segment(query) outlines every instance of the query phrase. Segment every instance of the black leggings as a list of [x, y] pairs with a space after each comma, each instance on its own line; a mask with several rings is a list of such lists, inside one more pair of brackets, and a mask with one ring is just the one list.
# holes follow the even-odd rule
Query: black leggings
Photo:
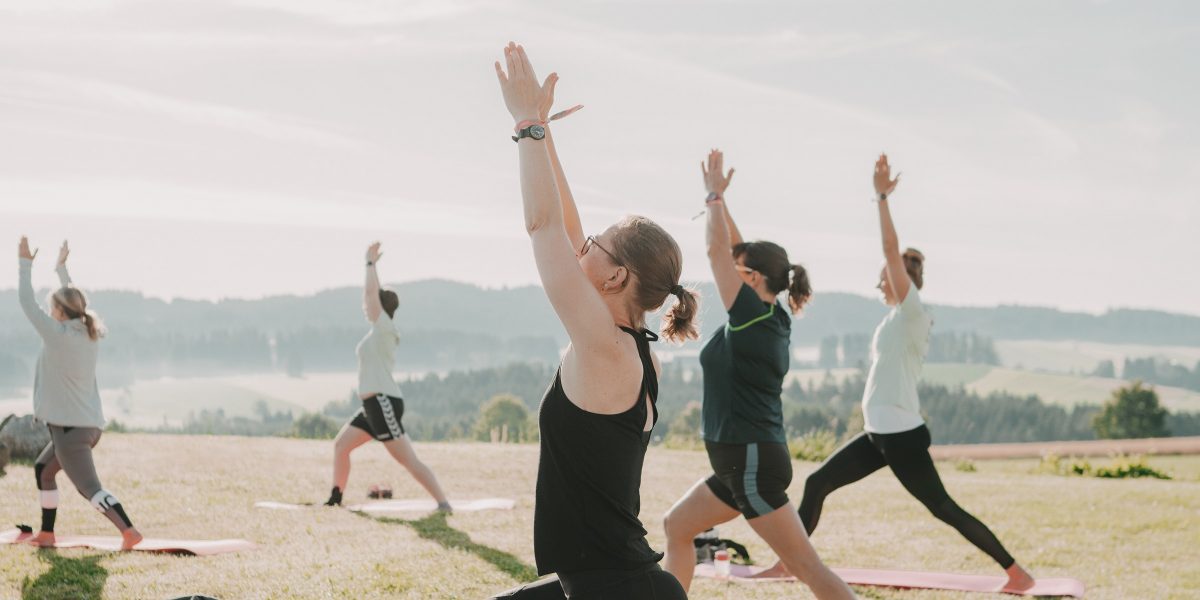
[[[495, 596], [490, 600], [582, 600], [687, 600], [687, 594], [673, 575], [655, 565], [630, 577], [619, 578], [615, 583], [572, 593], [568, 597], [557, 575], [533, 583], [524, 585]], [[582, 583], [589, 583], [598, 572], [581, 574]]]
[[1015, 563], [998, 539], [983, 523], [960, 507], [948, 494], [936, 470], [928, 449], [931, 443], [930, 433], [924, 424], [914, 430], [891, 434], [861, 433], [833, 454], [807, 479], [798, 513], [810, 536], [817, 526], [825, 498], [835, 490], [862, 479], [887, 465], [908, 492], [916, 498], [937, 518], [953, 527], [969, 541], [1006, 569]]

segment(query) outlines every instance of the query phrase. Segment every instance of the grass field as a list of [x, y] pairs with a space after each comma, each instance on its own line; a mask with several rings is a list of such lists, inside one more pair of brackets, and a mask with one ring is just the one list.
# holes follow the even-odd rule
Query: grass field
[[[116, 493], [144, 533], [157, 537], [246, 538], [259, 544], [257, 551], [203, 558], [71, 550], [48, 552], [22, 546], [0, 547], [0, 598], [167, 598], [200, 592], [222, 598], [480, 598], [532, 577], [531, 519], [537, 447], [472, 444], [418, 444], [418, 452], [435, 470], [453, 497], [510, 496], [518, 501], [516, 510], [378, 520], [339, 510], [267, 511], [251, 508], [255, 500], [313, 501], [322, 499], [328, 488], [330, 443], [304, 440], [106, 434], [95, 454], [106, 487]], [[989, 524], [1012, 552], [1037, 575], [1079, 577], [1089, 586], [1089, 598], [1193, 598], [1200, 593], [1200, 575], [1195, 568], [1195, 550], [1200, 544], [1200, 457], [1150, 459], [1150, 463], [1177, 474], [1174, 481], [1084, 479], [1032, 474], [1032, 461], [977, 462], [974, 474], [941, 467], [948, 487], [959, 502]], [[823, 557], [832, 565], [995, 573], [998, 568], [946, 526], [932, 519], [885, 471], [832, 495], [814, 540]], [[643, 488], [643, 517], [655, 548], [664, 545], [659, 517], [688, 486], [708, 472], [706, 457], [701, 453], [653, 449], [648, 455]], [[357, 453], [347, 500], [361, 500], [369, 483], [391, 482], [399, 497], [422, 497], [417, 485], [374, 444]], [[0, 484], [0, 523], [36, 523], [38, 512], [31, 468], [14, 464]], [[799, 584], [740, 585], [698, 580], [690, 597], [763, 599], [811, 597]], [[60, 479], [64, 491], [58, 526], [59, 532], [109, 535], [112, 527]], [[721, 528], [721, 535], [744, 542], [760, 561], [772, 561], [772, 554], [740, 519]], [[862, 598], [930, 599], [979, 598], [963, 594], [858, 588]], [[812, 464], [797, 462], [792, 497], [797, 498]]]
[[[923, 380], [950, 386], [963, 385], [968, 390], [984, 395], [994, 392], [1005, 391], [1016, 395], [1036, 394], [1046, 403], [1069, 407], [1078, 404], [1102, 404], [1108, 399], [1112, 391], [1128, 384], [1125, 380], [1074, 375], [1047, 373], [981, 365], [949, 364], [926, 364], [923, 370]], [[1155, 385], [1161, 404], [1173, 411], [1200, 411], [1200, 392], [1172, 387]]]

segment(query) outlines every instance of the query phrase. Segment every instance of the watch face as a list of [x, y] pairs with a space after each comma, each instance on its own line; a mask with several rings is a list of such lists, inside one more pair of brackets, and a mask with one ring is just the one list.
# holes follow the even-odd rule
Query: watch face
[[542, 140], [545, 136], [545, 128], [540, 125], [532, 125], [529, 129], [530, 133], [530, 137], [536, 140]]

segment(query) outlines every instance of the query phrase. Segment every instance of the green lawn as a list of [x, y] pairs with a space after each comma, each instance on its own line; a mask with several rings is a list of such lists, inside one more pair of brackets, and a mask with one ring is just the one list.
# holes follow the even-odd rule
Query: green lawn
[[[145, 534], [163, 537], [244, 537], [261, 545], [257, 551], [204, 558], [81, 551], [44, 552], [28, 547], [0, 547], [0, 598], [164, 598], [199, 592], [222, 598], [481, 598], [532, 576], [531, 520], [537, 447], [476, 444], [418, 444], [418, 450], [454, 497], [507, 496], [519, 501], [514, 511], [455, 514], [447, 519], [418, 515], [403, 519], [372, 519], [340, 510], [268, 511], [251, 508], [254, 500], [321, 501], [328, 490], [330, 442], [277, 439], [106, 434], [95, 454], [106, 487], [116, 493]], [[960, 503], [988, 523], [1017, 557], [1037, 575], [1078, 577], [1089, 585], [1089, 598], [1191, 598], [1200, 593], [1200, 577], [1195, 568], [1195, 550], [1200, 544], [1200, 458], [1154, 458], [1150, 463], [1181, 475], [1176, 481], [1102, 480], [1032, 474], [1033, 461], [977, 462], [977, 473], [964, 473], [942, 466], [947, 485]], [[998, 567], [919, 507], [888, 473], [880, 473], [831, 496], [814, 541], [823, 557], [832, 565], [995, 573]], [[643, 490], [643, 515], [654, 547], [663, 547], [660, 516], [689, 485], [709, 472], [703, 453], [654, 449], [648, 455]], [[357, 453], [347, 500], [360, 501], [369, 483], [390, 482], [400, 497], [422, 497], [420, 489], [376, 444]], [[31, 468], [14, 464], [0, 484], [0, 523], [36, 523], [38, 512]], [[691, 598], [785, 598], [812, 597], [796, 584], [735, 585], [701, 580], [693, 587]], [[112, 527], [60, 478], [64, 491], [58, 531], [84, 534], [109, 534]], [[721, 528], [721, 535], [743, 542], [758, 559], [770, 562], [772, 555], [740, 519]], [[979, 598], [963, 594], [859, 588], [862, 597], [918, 599]], [[797, 463], [792, 498], [797, 499], [812, 464]]]

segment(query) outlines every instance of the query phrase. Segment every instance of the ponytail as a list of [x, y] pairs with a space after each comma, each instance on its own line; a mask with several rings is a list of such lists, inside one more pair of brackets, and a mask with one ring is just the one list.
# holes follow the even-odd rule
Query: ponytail
[[796, 264], [790, 265], [791, 275], [791, 282], [788, 287], [788, 301], [793, 314], [799, 313], [812, 297], [812, 289], [806, 269], [802, 265]]
[[89, 338], [93, 341], [97, 341], [101, 336], [102, 338], [104, 332], [98, 318], [94, 312], [90, 310], [86, 310], [80, 317], [82, 321], [86, 326]]
[[698, 310], [698, 297], [695, 292], [684, 288], [676, 283], [670, 290], [671, 294], [676, 296], [677, 300], [665, 316], [661, 332], [662, 336], [670, 342], [683, 342], [689, 339], [698, 339], [699, 333], [695, 321]]
[[89, 309], [86, 295], [80, 290], [71, 285], [67, 285], [50, 295], [51, 302], [59, 308], [70, 319], [80, 319], [85, 326], [89, 337], [92, 341], [96, 341], [105, 334], [104, 327], [96, 313]]

